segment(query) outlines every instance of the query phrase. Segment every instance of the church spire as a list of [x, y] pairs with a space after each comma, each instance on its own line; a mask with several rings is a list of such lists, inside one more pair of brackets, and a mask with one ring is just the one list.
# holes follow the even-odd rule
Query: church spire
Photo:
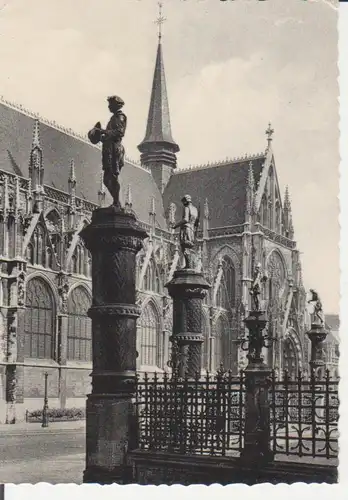
[[179, 150], [179, 147], [174, 140], [172, 136], [165, 73], [163, 60], [162, 43], [162, 31], [161, 27], [165, 19], [162, 15], [162, 4], [159, 4], [160, 9], [159, 16], [156, 21], [159, 27], [158, 36], [158, 43], [156, 60], [146, 130], [144, 140], [137, 146], [141, 154], [141, 162], [150, 168], [161, 192], [163, 193], [164, 188], [168, 181], [173, 170], [176, 166], [176, 154]]

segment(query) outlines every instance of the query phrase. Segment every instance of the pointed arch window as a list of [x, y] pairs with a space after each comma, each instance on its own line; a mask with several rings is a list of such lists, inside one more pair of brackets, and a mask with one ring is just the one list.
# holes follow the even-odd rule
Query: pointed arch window
[[46, 266], [46, 257], [47, 237], [44, 229], [39, 223], [35, 228], [30, 243], [31, 247], [29, 256], [31, 264], [35, 265]]
[[91, 319], [88, 317], [87, 312], [91, 305], [91, 299], [86, 290], [83, 287], [79, 286], [77, 288], [73, 289], [68, 298], [68, 333], [67, 356], [68, 360], [87, 361], [91, 361], [92, 357], [92, 328]]
[[275, 230], [279, 235], [281, 232], [281, 209], [280, 205], [279, 200], [277, 200], [275, 206]]
[[234, 306], [235, 302], [235, 289], [236, 285], [235, 276], [235, 269], [231, 258], [225, 255], [222, 260], [222, 275], [220, 285], [217, 294], [216, 302], [217, 306], [229, 310]]
[[159, 363], [159, 321], [155, 310], [153, 304], [148, 303], [143, 310], [139, 320], [141, 340], [140, 345], [140, 357], [141, 365], [157, 366]]
[[75, 274], [86, 275], [87, 271], [88, 252], [87, 250], [82, 243], [83, 242], [79, 242], [76, 246], [74, 253], [72, 257], [71, 265], [72, 271]]
[[288, 374], [291, 379], [295, 379], [298, 371], [298, 364], [297, 360], [296, 349], [293, 340], [289, 337], [284, 340], [283, 355], [283, 364], [284, 368], [288, 373]]
[[202, 369], [204, 369], [208, 370], [209, 368], [209, 324], [207, 315], [204, 312], [202, 315], [202, 332], [203, 336], [202, 353]]
[[151, 291], [156, 293], [160, 293], [160, 281], [157, 269], [155, 264], [153, 260], [149, 260], [147, 268], [144, 277], [143, 286], [144, 290]]
[[34, 278], [27, 282], [26, 299], [26, 306], [24, 322], [24, 354], [26, 357], [48, 359], [53, 358], [54, 354], [55, 309], [55, 304], [52, 291], [47, 283], [42, 278]]
[[214, 346], [214, 366], [215, 370], [219, 370], [221, 363], [225, 369], [230, 369], [229, 352], [229, 325], [227, 320], [224, 316], [220, 316], [217, 320], [215, 325]]

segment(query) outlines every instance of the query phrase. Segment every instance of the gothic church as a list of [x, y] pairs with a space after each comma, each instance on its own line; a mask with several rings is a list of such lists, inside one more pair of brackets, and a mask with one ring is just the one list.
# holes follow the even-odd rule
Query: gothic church
[[[168, 224], [181, 217], [180, 198], [189, 193], [195, 205], [200, 206], [201, 222], [198, 237], [199, 252], [202, 268], [211, 287], [204, 304], [202, 369], [213, 371], [222, 365], [235, 373], [245, 365], [245, 353], [239, 346], [245, 332], [243, 320], [250, 307], [249, 289], [255, 265], [260, 261], [269, 278], [263, 299], [268, 311], [270, 333], [277, 339], [267, 352], [268, 360], [278, 372], [287, 369], [292, 373], [308, 366], [308, 343], [305, 333], [305, 291], [302, 283], [300, 257], [295, 241], [289, 193], [281, 197], [272, 147], [272, 128], [267, 129], [267, 146], [265, 152], [192, 168], [178, 168], [176, 154], [180, 149], [172, 136], [161, 41], [159, 40], [145, 137], [139, 145], [140, 163], [127, 160], [120, 177], [122, 203], [133, 209], [149, 235], [138, 257], [137, 274], [137, 300], [142, 309], [137, 331], [138, 368], [140, 372], [169, 370], [170, 342], [172, 323], [172, 306], [165, 287], [181, 260], [177, 237]], [[83, 407], [90, 387], [91, 357], [91, 321], [86, 314], [91, 304], [91, 259], [78, 234], [90, 220], [93, 209], [111, 202], [100, 180], [100, 149], [72, 131], [42, 119], [22, 107], [1, 99], [0, 104], [0, 423], [24, 420], [26, 410], [41, 409], [43, 404], [44, 372], [48, 373], [49, 407]]]

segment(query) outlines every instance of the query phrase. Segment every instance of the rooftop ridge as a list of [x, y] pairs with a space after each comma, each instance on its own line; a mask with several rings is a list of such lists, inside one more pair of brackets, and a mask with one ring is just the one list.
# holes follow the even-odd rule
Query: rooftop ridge
[[194, 170], [201, 170], [214, 167], [226, 165], [236, 163], [243, 161], [250, 161], [261, 158], [265, 158], [265, 152], [253, 154], [246, 154], [242, 156], [238, 157], [226, 157], [225, 160], [221, 160], [213, 162], [208, 162], [204, 164], [192, 165], [187, 166], [189, 167], [180, 168], [173, 174], [175, 175]]
[[[49, 126], [63, 133], [79, 140], [101, 151], [101, 145], [99, 144], [95, 145], [90, 142], [88, 138], [87, 134], [83, 134], [79, 133], [68, 127], [64, 127], [53, 120], [49, 120], [38, 113], [30, 110], [22, 105], [6, 99], [3, 95], [0, 95], [0, 102], [11, 108], [24, 114], [34, 119], [39, 120], [39, 122]], [[126, 155], [125, 159], [129, 163], [144, 170], [150, 172], [150, 168], [148, 168], [143, 165], [141, 165], [140, 161], [131, 159]]]

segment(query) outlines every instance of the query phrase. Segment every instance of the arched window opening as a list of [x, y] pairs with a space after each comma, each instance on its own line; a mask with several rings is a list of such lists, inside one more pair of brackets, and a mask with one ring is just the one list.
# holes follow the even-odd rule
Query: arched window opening
[[68, 298], [68, 335], [67, 356], [68, 360], [87, 361], [91, 361], [92, 357], [91, 342], [92, 344], [92, 328], [91, 319], [88, 317], [87, 312], [91, 305], [91, 299], [88, 293], [83, 287], [80, 286], [74, 289], [73, 289]]
[[86, 268], [87, 262], [87, 252], [82, 243], [78, 243], [73, 254], [71, 264], [72, 272], [75, 274], [85, 275], [87, 270]]
[[160, 281], [158, 273], [155, 264], [151, 259], [149, 262], [144, 276], [143, 285], [144, 290], [151, 291], [156, 293], [160, 293]]
[[204, 369], [208, 370], [209, 368], [209, 325], [207, 316], [203, 312], [202, 317], [202, 333], [203, 337], [202, 352], [202, 362], [201, 366], [203, 370]]
[[56, 253], [58, 262], [59, 264], [61, 261], [61, 237], [60, 235], [55, 233], [51, 235], [51, 240], [54, 251]]
[[275, 208], [275, 230], [279, 235], [281, 232], [281, 210], [279, 201], [277, 200]]
[[216, 300], [217, 306], [229, 310], [234, 306], [235, 300], [235, 288], [236, 284], [235, 279], [235, 270], [231, 258], [225, 255], [222, 260], [222, 275], [220, 284]]
[[285, 339], [283, 349], [283, 361], [284, 371], [287, 370], [288, 374], [291, 379], [295, 379], [297, 375], [298, 370], [298, 366], [296, 350], [293, 340], [289, 337]]
[[159, 362], [159, 322], [154, 307], [151, 303], [148, 303], [143, 310], [139, 320], [141, 337], [140, 348], [140, 357], [141, 365], [157, 366]]
[[262, 215], [261, 224], [266, 227], [268, 226], [268, 208], [266, 196], [265, 195], [262, 197], [261, 208], [261, 213]]
[[26, 357], [48, 359], [52, 358], [54, 354], [54, 340], [55, 306], [52, 292], [48, 284], [40, 278], [33, 278], [27, 283], [26, 298], [26, 305], [24, 325], [24, 354]]
[[47, 237], [44, 229], [41, 225], [37, 225], [34, 231], [30, 242], [28, 246], [30, 245], [30, 249], [28, 253], [29, 260], [31, 264], [36, 265], [46, 266], [46, 257]]
[[221, 316], [217, 320], [215, 327], [214, 350], [214, 366], [215, 370], [219, 369], [221, 364], [225, 370], [230, 369], [230, 356], [229, 327], [227, 319]]

